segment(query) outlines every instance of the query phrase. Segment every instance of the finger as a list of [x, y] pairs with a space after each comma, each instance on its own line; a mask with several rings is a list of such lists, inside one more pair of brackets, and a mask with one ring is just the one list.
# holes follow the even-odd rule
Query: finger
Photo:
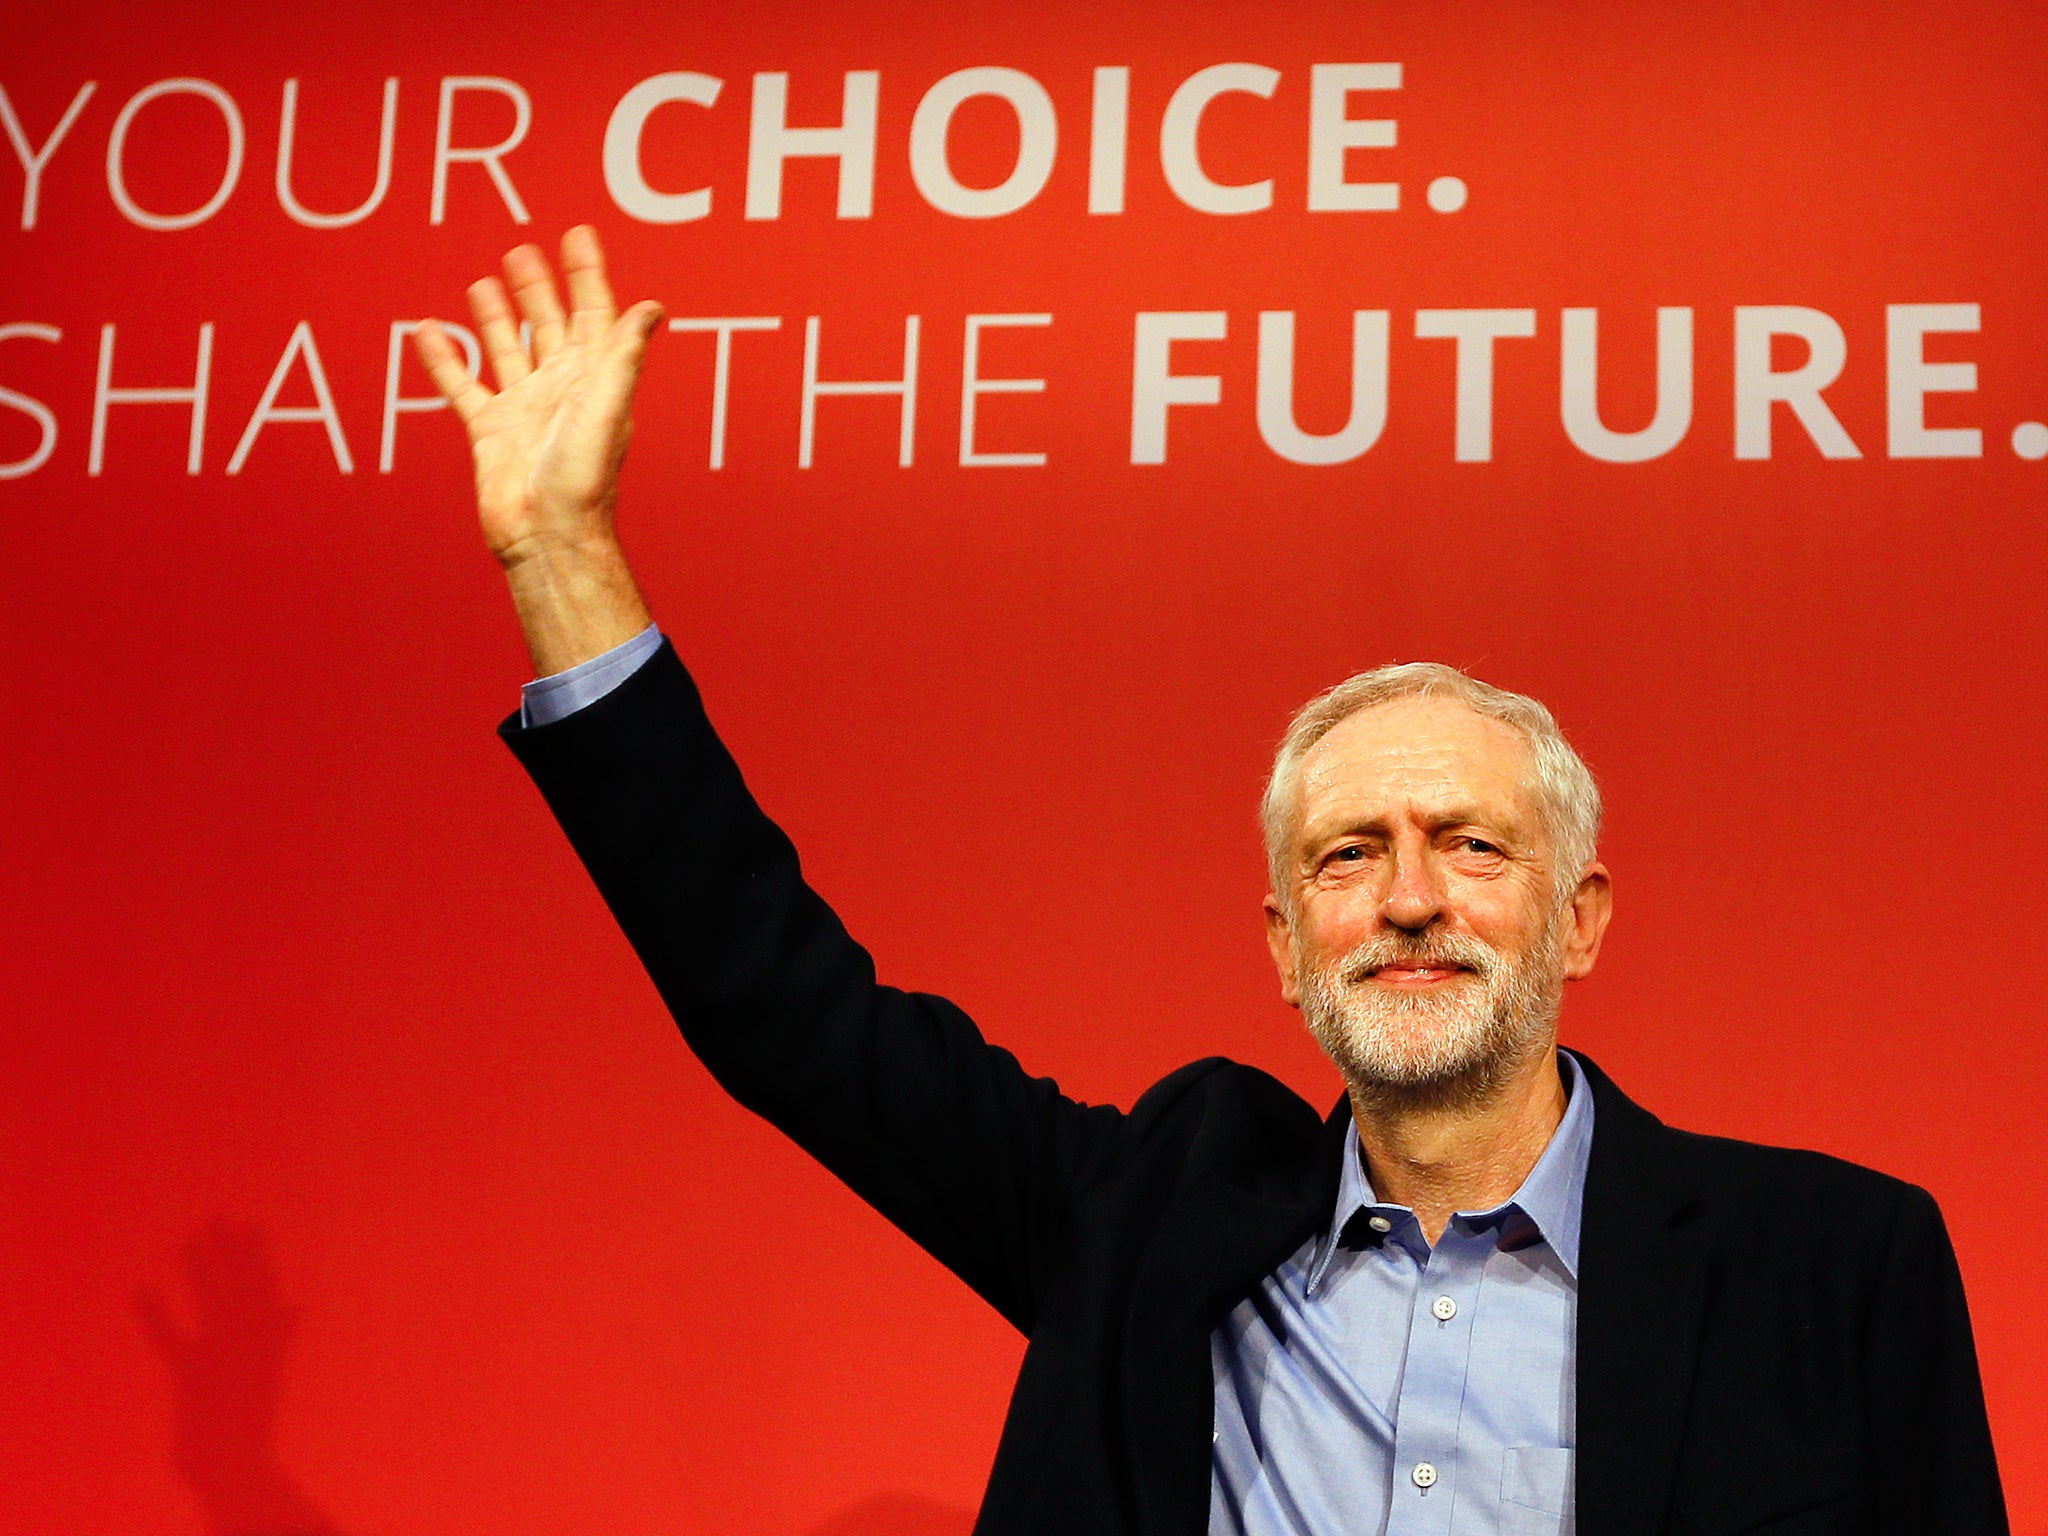
[[471, 285], [468, 291], [470, 305], [486, 355], [491, 363], [493, 375], [500, 389], [509, 388], [532, 371], [532, 365], [521, 345], [512, 310], [503, 285], [495, 278], [484, 278]]
[[652, 301], [639, 301], [614, 323], [606, 341], [606, 365], [598, 374], [593, 404], [602, 414], [622, 416], [630, 411], [631, 401], [648, 345], [664, 316], [661, 306]]
[[470, 375], [467, 359], [437, 321], [430, 318], [422, 321], [415, 331], [415, 348], [433, 383], [466, 425], [492, 397], [491, 392]]
[[606, 274], [603, 253], [595, 230], [587, 225], [578, 225], [565, 232], [562, 243], [562, 263], [569, 290], [572, 312], [569, 336], [576, 341], [597, 342], [610, 332], [617, 314], [617, 305]]
[[520, 313], [532, 327], [533, 359], [537, 366], [560, 349], [565, 335], [565, 317], [552, 274], [542, 253], [533, 245], [523, 245], [507, 253], [502, 264]]

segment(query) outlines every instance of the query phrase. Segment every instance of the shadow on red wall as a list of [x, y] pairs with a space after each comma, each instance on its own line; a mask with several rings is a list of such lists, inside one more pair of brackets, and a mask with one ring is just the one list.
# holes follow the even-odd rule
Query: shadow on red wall
[[[172, 1373], [175, 1463], [202, 1507], [208, 1536], [343, 1536], [337, 1524], [286, 1472], [278, 1456], [277, 1432], [285, 1359], [298, 1320], [296, 1310], [285, 1303], [262, 1228], [215, 1220], [184, 1245], [183, 1266], [189, 1292], [191, 1325], [186, 1327], [162, 1293], [145, 1290], [137, 1296], [137, 1310]], [[903, 1492], [866, 1499], [815, 1528], [807, 1536], [968, 1536], [973, 1512]]]
[[341, 1536], [334, 1522], [279, 1464], [277, 1426], [285, 1358], [298, 1316], [284, 1301], [262, 1229], [215, 1220], [186, 1243], [183, 1258], [190, 1299], [191, 1327], [180, 1324], [163, 1295], [145, 1290], [136, 1299], [142, 1318], [170, 1369], [173, 1387], [175, 1463], [201, 1504], [209, 1536]]

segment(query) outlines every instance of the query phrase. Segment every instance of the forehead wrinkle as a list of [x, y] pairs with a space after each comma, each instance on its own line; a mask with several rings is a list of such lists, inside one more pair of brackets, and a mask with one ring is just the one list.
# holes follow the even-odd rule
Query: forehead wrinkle
[[1309, 830], [1325, 836], [1382, 831], [1395, 821], [1419, 823], [1428, 832], [1438, 832], [1454, 827], [1471, 826], [1512, 833], [1520, 831], [1520, 819], [1470, 802], [1450, 804], [1434, 808], [1413, 805], [1362, 811], [1339, 805], [1329, 808], [1315, 820], [1329, 825], [1313, 825]]
[[[1390, 819], [1421, 821], [1434, 829], [1462, 822], [1507, 830], [1526, 840], [1528, 825], [1542, 823], [1530, 745], [1514, 728], [1451, 700], [1405, 699], [1363, 710], [1337, 723], [1305, 753], [1298, 772], [1298, 824], [1305, 842], [1329, 836], [1331, 823], [1348, 823], [1351, 831], [1382, 829]], [[1417, 716], [1400, 734], [1380, 734], [1403, 724], [1389, 713]]]

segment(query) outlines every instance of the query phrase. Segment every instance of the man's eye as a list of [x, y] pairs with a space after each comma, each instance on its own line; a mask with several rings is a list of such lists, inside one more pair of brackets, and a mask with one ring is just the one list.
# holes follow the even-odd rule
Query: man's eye
[[1475, 837], [1467, 836], [1460, 839], [1461, 844], [1466, 848], [1472, 851], [1485, 854], [1497, 854], [1501, 851], [1496, 845]]
[[1351, 845], [1336, 850], [1331, 856], [1333, 861], [1342, 861], [1355, 862], [1361, 860], [1365, 857], [1365, 851], [1361, 846]]

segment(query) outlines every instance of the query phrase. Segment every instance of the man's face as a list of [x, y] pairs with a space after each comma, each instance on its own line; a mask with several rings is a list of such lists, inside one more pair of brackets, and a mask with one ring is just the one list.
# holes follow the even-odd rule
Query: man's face
[[1451, 699], [1410, 698], [1358, 712], [1333, 727], [1302, 759], [1292, 856], [1283, 873], [1289, 889], [1273, 893], [1266, 903], [1269, 941], [1287, 1002], [1296, 1006], [1349, 1082], [1410, 1089], [1483, 1090], [1552, 1045], [1561, 983], [1591, 970], [1610, 909], [1607, 873], [1596, 864], [1561, 903], [1553, 845], [1535, 797], [1530, 750], [1518, 732]]

